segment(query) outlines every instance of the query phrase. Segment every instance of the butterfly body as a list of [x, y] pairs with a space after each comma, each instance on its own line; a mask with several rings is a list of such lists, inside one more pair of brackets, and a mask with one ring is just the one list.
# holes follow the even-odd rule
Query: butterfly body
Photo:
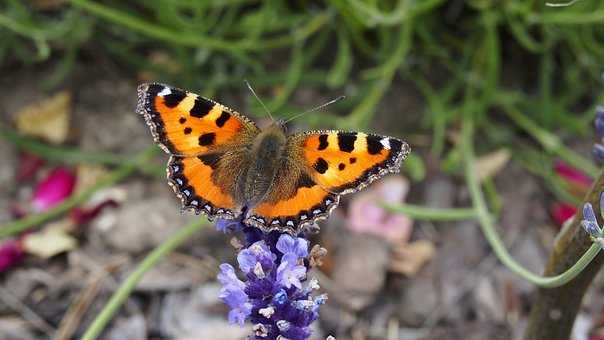
[[242, 205], [249, 206], [253, 206], [262, 201], [271, 188], [272, 184], [281, 164], [286, 161], [287, 154], [286, 146], [287, 138], [282, 128], [276, 124], [271, 124], [254, 138], [249, 155], [249, 165], [245, 171], [245, 175], [238, 178], [239, 186], [239, 192], [236, 193], [236, 197], [240, 197], [239, 201]]
[[266, 231], [279, 230], [294, 234], [328, 216], [338, 204], [341, 195], [357, 191], [386, 174], [398, 171], [401, 163], [410, 150], [406, 143], [395, 138], [357, 132], [347, 132], [331, 130], [286, 134], [284, 125], [276, 122], [261, 130], [244, 116], [220, 104], [192, 93], [161, 84], [144, 84], [139, 86], [137, 111], [144, 116], [157, 143], [171, 156], [168, 165], [168, 181], [186, 209], [205, 214], [210, 218], [241, 219], [243, 223]]

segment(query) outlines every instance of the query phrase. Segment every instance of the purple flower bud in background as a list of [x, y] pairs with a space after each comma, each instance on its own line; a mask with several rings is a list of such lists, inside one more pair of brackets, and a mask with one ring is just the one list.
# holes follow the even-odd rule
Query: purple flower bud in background
[[592, 152], [595, 159], [600, 163], [604, 163], [604, 107], [599, 105], [596, 109], [596, 115], [594, 120], [594, 124], [596, 129], [596, 133], [597, 133], [600, 139], [599, 143], [594, 144]]
[[265, 233], [256, 228], [245, 227], [240, 222], [218, 220], [217, 229], [226, 232], [233, 230], [243, 230], [245, 237], [245, 247], [241, 249], [237, 255], [237, 260], [243, 280], [238, 278], [234, 267], [229, 264], [221, 264], [218, 279], [222, 286], [219, 297], [231, 308], [228, 317], [230, 323], [244, 325], [245, 321], [250, 321], [252, 325], [252, 339], [275, 339], [306, 340], [312, 335], [309, 326], [318, 318], [319, 308], [327, 299], [325, 294], [313, 297], [312, 292], [320, 287], [316, 279], [307, 280], [309, 249], [309, 242], [304, 238], [276, 232]]

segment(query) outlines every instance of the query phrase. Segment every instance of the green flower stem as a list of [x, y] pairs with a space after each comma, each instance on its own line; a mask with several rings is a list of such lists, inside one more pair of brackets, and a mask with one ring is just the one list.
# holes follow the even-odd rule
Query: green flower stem
[[202, 35], [198, 32], [188, 31], [176, 31], [139, 18], [96, 2], [85, 0], [71, 0], [71, 5], [84, 9], [92, 14], [140, 33], [156, 39], [185, 46], [196, 47], [234, 52], [251, 51], [260, 51], [264, 49], [271, 49], [289, 46], [295, 42], [304, 40], [316, 32], [326, 24], [327, 24], [332, 16], [330, 12], [324, 12], [316, 15], [304, 25], [294, 30], [294, 32], [273, 38], [258, 40], [243, 39], [236, 41], [231, 41]]
[[46, 59], [50, 54], [50, 48], [47, 42], [47, 36], [44, 30], [41, 30], [34, 28], [29, 27], [26, 25], [17, 21], [10, 17], [0, 13], [0, 26], [4, 27], [16, 33], [29, 38], [33, 40], [38, 50], [38, 58], [41, 60]]
[[[4, 126], [0, 122], [0, 138], [11, 142], [21, 149], [26, 150], [48, 160], [71, 164], [90, 163], [94, 163], [106, 165], [121, 165], [132, 162], [132, 156], [103, 152], [92, 152], [78, 150], [80, 149], [49, 145], [24, 136]], [[139, 170], [144, 173], [158, 177], [165, 177], [165, 170], [163, 166], [156, 166], [145, 163], [135, 162]]]
[[542, 128], [512, 105], [509, 100], [499, 100], [499, 102], [503, 107], [505, 112], [514, 122], [537, 140], [547, 151], [557, 155], [568, 163], [584, 171], [592, 177], [596, 177], [599, 172], [598, 168], [594, 164], [594, 163], [572, 151], [571, 149], [567, 148], [557, 136]]
[[88, 328], [80, 340], [93, 340], [97, 338], [134, 289], [145, 273], [152, 268], [167, 255], [186, 241], [206, 224], [206, 219], [200, 218], [182, 228], [148, 254], [132, 273], [128, 277], [113, 294], [110, 299]]
[[155, 145], [142, 152], [136, 157], [135, 161], [124, 164], [120, 167], [109, 174], [91, 187], [76, 195], [72, 195], [60, 204], [45, 212], [33, 215], [29, 215], [21, 219], [0, 226], [0, 239], [18, 234], [28, 229], [41, 226], [44, 223], [61, 215], [66, 213], [76, 206], [86, 201], [96, 192], [100, 189], [117, 183], [131, 174], [137, 169], [137, 164], [144, 163], [160, 151]]
[[416, 205], [406, 204], [387, 204], [385, 203], [381, 205], [391, 212], [404, 214], [412, 218], [420, 220], [447, 221], [473, 219], [477, 218], [477, 214], [475, 208], [430, 208]]
[[396, 43], [393, 51], [386, 62], [378, 67], [368, 71], [369, 76], [376, 79], [373, 84], [369, 92], [352, 112], [346, 117], [342, 119], [340, 126], [349, 129], [353, 129], [366, 128], [369, 124], [374, 116], [376, 107], [389, 88], [398, 68], [405, 60], [410, 47], [413, 34], [414, 25], [414, 21], [410, 18], [402, 24], [398, 34], [398, 42]]
[[473, 123], [470, 116], [466, 115], [463, 125], [462, 132], [462, 145], [461, 145], [465, 167], [465, 177], [478, 218], [482, 232], [498, 258], [508, 269], [530, 282], [540, 287], [550, 288], [562, 286], [570, 281], [583, 271], [596, 256], [600, 252], [600, 247], [593, 243], [589, 248], [578, 260], [573, 266], [562, 273], [554, 276], [541, 276], [533, 273], [514, 260], [506, 249], [504, 244], [496, 232], [494, 223], [486, 205], [482, 191], [476, 174], [475, 163], [475, 158], [473, 148]]

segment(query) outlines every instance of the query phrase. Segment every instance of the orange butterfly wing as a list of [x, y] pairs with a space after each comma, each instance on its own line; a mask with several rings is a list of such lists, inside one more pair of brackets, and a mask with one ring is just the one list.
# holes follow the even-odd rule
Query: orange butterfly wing
[[245, 222], [267, 231], [277, 229], [295, 234], [305, 227], [327, 217], [338, 204], [340, 195], [357, 191], [386, 174], [399, 171], [401, 163], [411, 150], [405, 142], [395, 138], [363, 133], [331, 131], [319, 131], [297, 134], [289, 137], [285, 157], [290, 160], [284, 163], [275, 177], [272, 192], [268, 194], [265, 200], [251, 209], [248, 217]]
[[292, 164], [292, 162], [284, 162], [281, 168], [275, 177], [271, 191], [264, 200], [250, 210], [244, 222], [268, 232], [272, 230], [278, 230], [296, 234], [305, 227], [313, 224], [319, 220], [328, 218], [331, 212], [339, 203], [339, 195], [327, 191], [311, 179], [302, 164]]
[[156, 141], [162, 149], [171, 155], [168, 165], [168, 176], [169, 184], [180, 199], [184, 209], [191, 209], [198, 213], [203, 213], [212, 218], [216, 217], [231, 219], [239, 215], [238, 208], [227, 185], [216, 178], [215, 174], [225, 148], [239, 145], [244, 146], [251, 136], [260, 132], [255, 124], [240, 114], [220, 104], [192, 93], [165, 85], [164, 84], [141, 84], [138, 89], [138, 99], [137, 112], [143, 115]]
[[143, 115], [153, 134], [155, 141], [169, 154], [183, 156], [196, 156], [207, 152], [214, 146], [226, 143], [237, 134], [247, 131], [258, 132], [256, 125], [250, 120], [225, 106], [190, 92], [168, 86], [163, 84], [151, 83], [138, 86], [138, 99], [137, 112]]
[[298, 137], [303, 153], [303, 158], [314, 181], [326, 190], [333, 193], [344, 194], [355, 192], [363, 188], [375, 180], [388, 173], [398, 172], [402, 162], [410, 152], [408, 144], [401, 140], [396, 138], [358, 132], [326, 131], [301, 133]]

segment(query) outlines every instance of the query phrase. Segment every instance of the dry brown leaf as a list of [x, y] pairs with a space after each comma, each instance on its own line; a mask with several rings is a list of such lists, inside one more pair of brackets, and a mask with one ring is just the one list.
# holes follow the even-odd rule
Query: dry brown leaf
[[414, 276], [425, 264], [433, 258], [435, 251], [433, 243], [427, 240], [419, 240], [414, 242], [400, 245], [395, 248], [390, 264], [391, 271], [409, 276], [410, 277]]
[[95, 185], [100, 180], [104, 178], [108, 174], [108, 170], [104, 167], [99, 165], [79, 164], [76, 169], [76, 176], [77, 180], [76, 185], [74, 190], [74, 194], [78, 194], [85, 191]]
[[69, 123], [71, 112], [71, 94], [67, 91], [62, 91], [49, 98], [45, 99], [41, 101], [24, 107], [18, 111], [15, 117], [17, 127], [19, 132], [26, 135], [38, 137], [55, 144], [63, 143], [67, 138], [69, 130]]
[[487, 179], [494, 177], [497, 173], [503, 169], [510, 159], [511, 155], [510, 151], [506, 149], [500, 149], [480, 157], [477, 159], [475, 164], [476, 168], [476, 173], [478, 178], [481, 182]]
[[71, 229], [73, 222], [67, 219], [66, 220], [62, 220], [49, 225], [41, 231], [35, 232], [28, 235], [23, 239], [23, 247], [25, 252], [44, 258], [49, 258], [53, 256], [76, 248], [77, 244], [77, 240], [67, 232]]

